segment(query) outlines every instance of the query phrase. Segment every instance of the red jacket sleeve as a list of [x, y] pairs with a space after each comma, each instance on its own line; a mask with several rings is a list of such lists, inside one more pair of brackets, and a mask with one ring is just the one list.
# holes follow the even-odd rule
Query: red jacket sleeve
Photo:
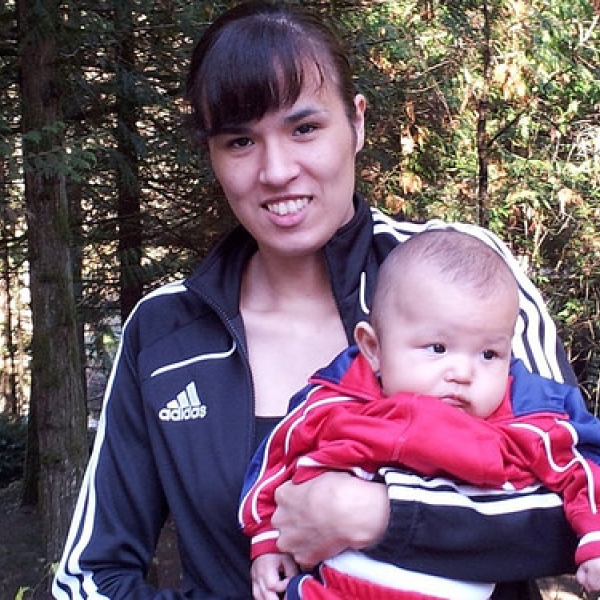
[[513, 459], [516, 450], [510, 439], [497, 428], [445, 404], [436, 398], [406, 394], [401, 394], [366, 404], [351, 404], [332, 408], [316, 448], [298, 461], [294, 481], [299, 482], [312, 477], [317, 471], [336, 469], [351, 471], [368, 479], [382, 466], [395, 466], [413, 470], [424, 476], [447, 475], [478, 486], [500, 487], [507, 481], [505, 463], [508, 458]]
[[[577, 431], [570, 422], [554, 415], [541, 415], [503, 427], [523, 451], [530, 472], [549, 489], [560, 494], [563, 499], [566, 516], [580, 540], [575, 559], [578, 564], [587, 560], [600, 556], [600, 467], [592, 461], [585, 458], [577, 448], [578, 438]], [[518, 466], [513, 466], [515, 472], [508, 475], [517, 478]]]
[[278, 486], [292, 478], [298, 458], [315, 449], [322, 436], [322, 431], [327, 425], [327, 416], [331, 406], [345, 405], [348, 399], [344, 397], [326, 397], [317, 393], [301, 404], [285, 418], [267, 439], [264, 445], [254, 458], [247, 475], [237, 517], [245, 534], [251, 537], [251, 558], [270, 552], [277, 552], [277, 531], [271, 526], [271, 518], [275, 508], [275, 491]]

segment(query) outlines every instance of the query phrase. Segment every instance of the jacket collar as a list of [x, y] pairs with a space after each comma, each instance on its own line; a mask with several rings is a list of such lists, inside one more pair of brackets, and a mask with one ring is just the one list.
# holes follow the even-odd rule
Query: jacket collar
[[356, 345], [352, 345], [340, 354], [328, 365], [318, 370], [310, 379], [311, 384], [324, 386], [329, 392], [353, 397], [362, 402], [369, 402], [376, 401], [382, 398], [382, 392], [379, 379], [372, 370], [369, 364]]
[[[350, 221], [336, 232], [324, 249], [325, 257], [332, 284], [332, 288], [344, 325], [349, 342], [353, 341], [353, 330], [356, 322], [366, 316], [364, 308], [370, 299], [374, 282], [362, 273], [375, 273], [378, 268], [370, 251], [373, 235], [373, 225], [369, 206], [359, 195], [354, 196], [355, 213]], [[213, 248], [207, 256], [185, 282], [188, 288], [196, 293], [225, 320], [234, 323], [239, 322], [239, 309], [241, 277], [248, 261], [257, 248], [256, 242], [242, 226], [238, 226]]]

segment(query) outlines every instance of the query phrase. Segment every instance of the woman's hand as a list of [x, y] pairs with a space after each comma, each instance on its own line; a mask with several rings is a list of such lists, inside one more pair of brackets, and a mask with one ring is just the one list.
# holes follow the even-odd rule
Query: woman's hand
[[387, 526], [389, 517], [389, 502], [385, 485], [365, 481], [343, 472], [327, 472], [312, 480], [298, 485], [288, 482], [279, 487], [276, 493], [277, 508], [272, 519], [272, 524], [280, 533], [277, 544], [280, 551], [291, 554], [302, 569], [310, 569], [323, 560], [347, 549], [360, 549], [375, 543], [383, 534]]

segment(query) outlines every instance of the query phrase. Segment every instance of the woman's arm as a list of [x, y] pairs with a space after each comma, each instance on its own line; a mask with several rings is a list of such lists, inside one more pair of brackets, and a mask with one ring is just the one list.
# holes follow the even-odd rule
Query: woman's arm
[[308, 567], [347, 548], [363, 549], [374, 558], [411, 569], [447, 577], [484, 581], [512, 581], [574, 571], [573, 559], [577, 541], [566, 521], [559, 497], [542, 489], [530, 488], [525, 492], [481, 494], [472, 488], [462, 488], [445, 479], [427, 479], [389, 469], [385, 473], [386, 485], [366, 482], [343, 473], [327, 473], [302, 485], [284, 484], [275, 496], [279, 505], [272, 521], [280, 532], [278, 546], [281, 551], [291, 553], [303, 567]]
[[385, 484], [368, 483], [347, 473], [330, 471], [299, 485], [288, 482], [279, 487], [275, 495], [277, 507], [272, 520], [273, 525], [279, 530], [278, 547], [280, 551], [291, 553], [302, 568], [309, 569], [325, 559], [349, 548], [361, 549], [371, 545], [383, 537], [389, 522], [390, 504]]
[[159, 591], [146, 582], [146, 573], [151, 562], [156, 542], [167, 514], [167, 508], [153, 460], [144, 420], [142, 403], [137, 383], [136, 362], [137, 352], [131, 341], [137, 336], [131, 332], [137, 325], [135, 317], [126, 325], [115, 363], [93, 450], [79, 496], [63, 556], [57, 569], [53, 587], [53, 596], [59, 600], [82, 600], [93, 596], [118, 600], [130, 598], [133, 590], [137, 599], [174, 600], [184, 596], [172, 590]]
[[[574, 559], [577, 539], [565, 517], [560, 496], [541, 487], [531, 486], [519, 491], [492, 491], [488, 493], [441, 478], [422, 478], [410, 473], [386, 469], [384, 475], [391, 504], [390, 522], [384, 537], [367, 549], [367, 553], [377, 559], [403, 565], [408, 568], [448, 577], [503, 582], [535, 578], [575, 571]], [[399, 546], [399, 539], [405, 542]]]

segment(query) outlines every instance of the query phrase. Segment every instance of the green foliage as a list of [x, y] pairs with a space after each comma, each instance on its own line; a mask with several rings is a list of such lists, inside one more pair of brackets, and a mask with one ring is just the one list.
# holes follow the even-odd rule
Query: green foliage
[[20, 586], [16, 593], [14, 600], [34, 600], [39, 597], [46, 597], [47, 593], [46, 591], [56, 572], [58, 567], [58, 563], [52, 563], [45, 565], [43, 577], [33, 587], [25, 586]]
[[[600, 27], [588, 0], [475, 0], [295, 1], [319, 12], [340, 31], [351, 52], [357, 86], [368, 98], [366, 147], [359, 156], [358, 187], [372, 202], [391, 214], [418, 220], [437, 218], [484, 223], [508, 243], [548, 301], [591, 406], [596, 406], [599, 394], [600, 252]], [[136, 0], [118, 5], [124, 16], [118, 21], [102, 2], [62, 3], [63, 15], [60, 48], [64, 119], [51, 131], [30, 132], [24, 141], [41, 142], [44, 135], [59, 134], [62, 144], [39, 154], [27, 166], [42, 175], [59, 174], [66, 178], [70, 199], [80, 210], [78, 225], [82, 267], [80, 309], [85, 322], [92, 328], [114, 314], [119, 294], [119, 234], [127, 224], [118, 210], [115, 191], [120, 176], [139, 190], [142, 246], [124, 280], [136, 279], [147, 289], [186, 272], [233, 221], [205, 159], [190, 146], [185, 129], [181, 93], [192, 45], [206, 24], [235, 1]], [[18, 214], [20, 154], [18, 97], [15, 93], [18, 60], [4, 59], [0, 149], [9, 155], [6, 172], [13, 183], [10, 209]], [[126, 99], [134, 113], [135, 129], [118, 127], [117, 100]], [[134, 43], [134, 60], [127, 64], [116, 59], [124, 41]], [[8, 27], [4, 39], [12, 39]]]
[[501, 236], [511, 247], [547, 300], [591, 408], [599, 404], [600, 318], [600, 112], [600, 29], [588, 1], [569, 2], [488, 0], [486, 13], [484, 3], [460, 0], [444, 3], [399, 1], [385, 3], [361, 3], [361, 9], [339, 15], [357, 52], [358, 85], [369, 95], [369, 134], [361, 162], [359, 184], [371, 201], [391, 213], [414, 219], [439, 218], [483, 223]]
[[26, 422], [22, 419], [0, 413], [0, 486], [4, 487], [14, 481], [18, 480], [22, 475], [25, 456], [27, 428]]
[[25, 595], [29, 590], [31, 588], [25, 587], [20, 587], [17, 592], [15, 596], [14, 600], [24, 600], [25, 596]]

